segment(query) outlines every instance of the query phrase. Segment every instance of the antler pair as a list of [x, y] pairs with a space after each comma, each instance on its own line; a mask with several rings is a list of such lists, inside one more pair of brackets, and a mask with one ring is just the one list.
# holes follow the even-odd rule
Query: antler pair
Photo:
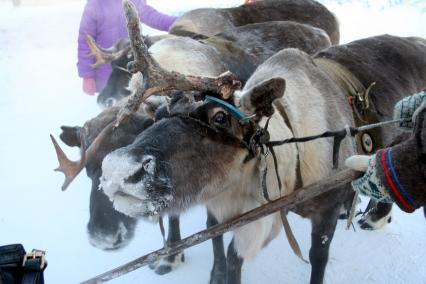
[[[134, 55], [134, 61], [128, 64], [128, 68], [131, 73], [142, 73], [143, 83], [138, 86], [134, 92], [129, 98], [127, 104], [118, 112], [116, 120], [103, 129], [88, 149], [82, 145], [82, 156], [80, 161], [72, 161], [68, 159], [54, 138], [50, 136], [54, 145], [60, 165], [56, 170], [65, 173], [65, 181], [62, 187], [64, 191], [86, 165], [94, 155], [101, 144], [120, 123], [126, 122], [130, 114], [138, 110], [141, 104], [149, 97], [153, 95], [162, 95], [169, 94], [172, 90], [191, 91], [200, 91], [202, 92], [211, 91], [221, 95], [223, 99], [228, 99], [233, 93], [237, 89], [241, 87], [241, 83], [234, 74], [228, 71], [215, 78], [191, 76], [186, 76], [177, 72], [170, 72], [162, 68], [151, 56], [140, 32], [140, 20], [134, 5], [130, 0], [123, 0], [123, 6], [127, 21], [127, 25], [130, 41], [130, 46]], [[124, 52], [128, 52], [129, 49], [120, 50], [106, 49], [100, 48], [93, 39], [87, 35], [86, 38], [92, 51], [91, 55], [98, 59], [94, 65], [95, 67], [109, 60], [120, 57]]]

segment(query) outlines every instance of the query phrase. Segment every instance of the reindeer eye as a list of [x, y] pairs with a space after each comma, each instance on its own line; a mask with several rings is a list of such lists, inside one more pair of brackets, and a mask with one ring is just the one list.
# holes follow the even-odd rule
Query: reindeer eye
[[213, 118], [213, 122], [218, 125], [222, 125], [222, 126], [227, 123], [227, 114], [225, 112], [221, 111], [220, 111], [216, 113]]

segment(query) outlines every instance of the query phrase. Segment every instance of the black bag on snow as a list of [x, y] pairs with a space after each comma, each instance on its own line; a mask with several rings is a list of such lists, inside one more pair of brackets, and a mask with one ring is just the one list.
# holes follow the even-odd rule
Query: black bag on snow
[[45, 258], [45, 254], [43, 251], [35, 250], [27, 254], [22, 244], [11, 244], [13, 245], [0, 246], [0, 284], [44, 284], [43, 272], [47, 265]]

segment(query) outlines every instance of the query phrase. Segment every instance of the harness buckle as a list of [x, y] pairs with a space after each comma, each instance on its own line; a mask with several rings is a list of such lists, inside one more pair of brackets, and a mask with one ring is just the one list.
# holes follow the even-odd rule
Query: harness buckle
[[47, 263], [45, 256], [45, 251], [37, 250], [33, 249], [32, 252], [30, 252], [24, 255], [23, 262], [22, 266], [23, 265], [25, 267], [28, 260], [31, 259], [40, 259], [40, 269], [44, 269]]
[[256, 149], [259, 148], [261, 149], [262, 153], [264, 153], [263, 149], [263, 145], [270, 141], [270, 136], [267, 130], [263, 128], [257, 128], [254, 133], [251, 137], [248, 144], [250, 151], [254, 154], [256, 153]]
[[[267, 158], [270, 152], [268, 147], [266, 147], [266, 151], [264, 151], [264, 157]], [[263, 147], [262, 148], [263, 150]]]

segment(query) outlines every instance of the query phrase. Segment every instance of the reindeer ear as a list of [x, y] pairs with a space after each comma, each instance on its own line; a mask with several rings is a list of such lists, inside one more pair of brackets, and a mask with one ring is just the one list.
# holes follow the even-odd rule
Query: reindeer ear
[[61, 140], [66, 144], [71, 147], [78, 146], [76, 147], [81, 147], [81, 143], [80, 136], [81, 127], [77, 126], [72, 127], [68, 126], [61, 126], [62, 132], [60, 135]]
[[257, 117], [270, 116], [273, 114], [274, 110], [272, 104], [275, 99], [280, 98], [284, 95], [286, 81], [282, 78], [272, 78], [254, 87], [246, 93], [245, 93], [241, 99], [241, 105], [246, 112], [251, 113], [255, 113]]

